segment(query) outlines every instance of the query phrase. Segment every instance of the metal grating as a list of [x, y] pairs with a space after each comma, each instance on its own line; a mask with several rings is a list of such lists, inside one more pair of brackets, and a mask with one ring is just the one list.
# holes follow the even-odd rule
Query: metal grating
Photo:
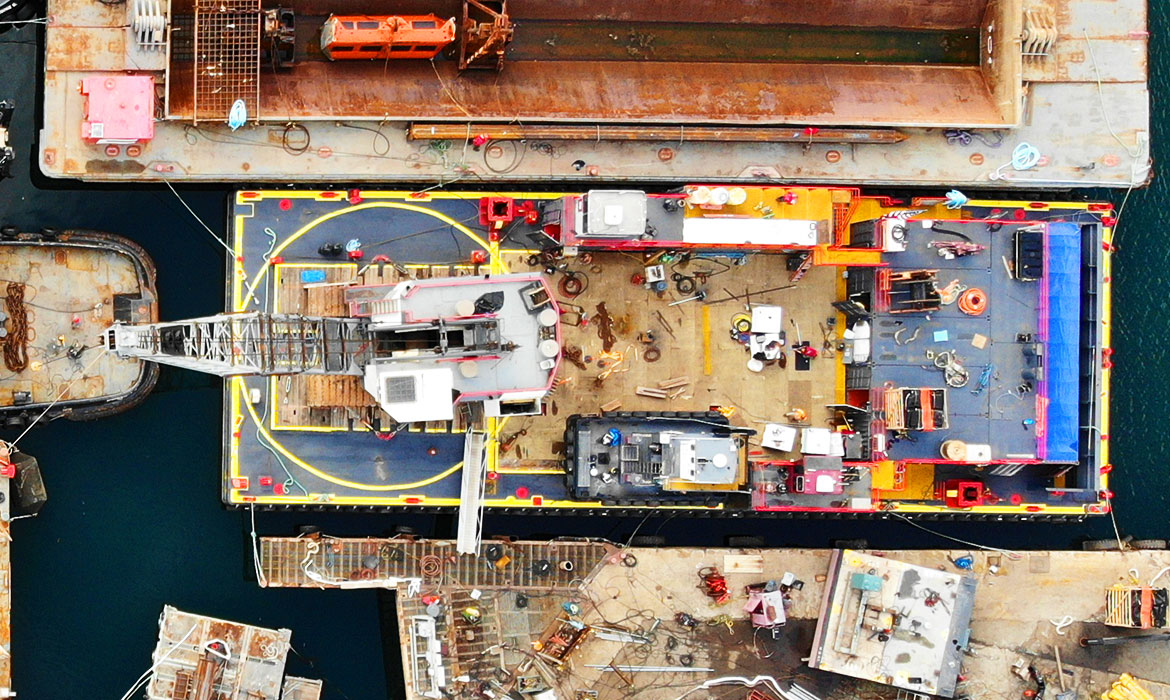
[[194, 121], [227, 121], [232, 105], [238, 100], [244, 100], [249, 121], [256, 121], [259, 116], [259, 60], [261, 17], [260, 0], [196, 0], [194, 30]]
[[412, 376], [406, 376], [402, 377], [390, 377], [386, 379], [385, 386], [385, 390], [387, 403], [408, 403], [413, 402], [417, 399], [416, 386], [416, 377]]
[[[420, 577], [426, 586], [440, 579], [466, 587], [493, 590], [573, 591], [582, 579], [588, 579], [609, 553], [606, 544], [586, 541], [515, 542], [486, 541], [480, 547], [481, 556], [455, 554], [455, 541], [364, 538], [342, 538], [321, 536], [317, 538], [260, 538], [261, 569], [268, 587], [332, 587], [341, 582], [362, 579], [377, 580]], [[326, 579], [327, 584], [310, 579], [306, 573], [306, 565]], [[435, 568], [428, 572], [428, 563]]]

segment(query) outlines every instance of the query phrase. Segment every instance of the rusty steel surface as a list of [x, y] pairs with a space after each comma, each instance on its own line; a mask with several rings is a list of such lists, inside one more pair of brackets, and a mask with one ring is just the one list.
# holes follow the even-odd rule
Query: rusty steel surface
[[[946, 126], [960, 124], [993, 127], [1006, 125], [977, 67], [881, 66], [830, 64], [740, 64], [648, 62], [536, 61], [510, 62], [502, 73], [459, 73], [453, 63], [405, 61], [389, 66], [383, 61], [303, 62], [287, 72], [263, 74], [259, 105], [261, 117], [279, 121], [321, 119], [463, 119], [619, 122], [769, 124], [773, 123]], [[180, 119], [189, 118], [194, 106], [183, 99], [191, 72], [188, 65], [176, 63], [171, 70], [171, 114]]]
[[502, 70], [504, 62], [506, 49], [514, 37], [514, 25], [507, 13], [507, 0], [463, 0], [458, 51], [459, 70]]
[[[481, 556], [458, 555], [451, 541], [393, 538], [347, 538], [322, 536], [296, 538], [260, 537], [260, 568], [265, 587], [335, 588], [349, 581], [385, 581], [391, 579], [420, 578], [424, 584], [442, 580], [480, 589], [571, 590], [579, 579], [586, 578], [613, 548], [603, 543], [580, 541], [520, 542], [485, 541], [480, 548]], [[488, 552], [495, 547], [498, 553]]]
[[[281, 697], [285, 660], [290, 648], [291, 632], [286, 629], [273, 630], [184, 612], [167, 605], [160, 620], [159, 640], [154, 656], [156, 660], [145, 695], [151, 700], [191, 700], [202, 697], [226, 700], [277, 700]], [[205, 645], [217, 641], [226, 645], [227, 660], [219, 661], [204, 649]], [[196, 690], [201, 683], [209, 684], [202, 696]], [[208, 667], [209, 662], [219, 667], [213, 674]]]
[[[93, 340], [114, 323], [115, 295], [144, 295], [142, 318], [153, 318], [157, 315], [153, 279], [144, 279], [136, 260], [114, 246], [102, 246], [97, 239], [82, 236], [73, 241], [65, 234], [60, 242], [17, 241], [0, 244], [0, 278], [22, 283], [30, 332], [27, 350], [30, 361], [27, 368], [10, 376], [0, 389], [0, 407], [13, 406], [15, 392], [29, 392], [33, 404], [44, 404], [56, 398], [67, 403], [107, 397], [113, 399], [130, 392], [143, 380], [144, 365], [137, 361], [118, 358], [109, 352], [97, 358]], [[70, 350], [84, 348], [76, 357], [71, 356]]]
[[737, 63], [742, 62], [824, 62], [938, 65], [978, 65], [978, 28], [974, 26], [950, 30], [927, 30], [898, 27], [832, 27], [792, 24], [727, 24], [680, 22], [545, 20], [527, 20], [521, 26], [507, 52], [508, 60], [676, 61]]
[[[988, 4], [987, 0], [785, 0], [694, 0], [683, 5], [671, 0], [508, 0], [508, 13], [516, 23], [532, 20], [630, 21], [716, 23], [801, 24], [828, 26], [913, 27], [933, 29], [946, 29], [978, 26]], [[353, 14], [360, 11], [379, 12], [378, 4], [356, 3], [351, 0], [287, 0], [280, 5], [291, 8], [299, 14]], [[392, 11], [402, 14], [435, 14], [446, 17], [458, 17], [461, 13], [461, 0], [395, 0]], [[190, 7], [191, 0], [176, 0], [173, 11], [180, 13]]]
[[260, 0], [196, 0], [193, 37], [194, 43], [194, 63], [192, 73], [192, 119], [197, 122], [201, 120], [222, 121], [227, 119], [229, 112], [237, 101], [243, 102], [247, 118], [254, 119], [259, 116], [259, 84]]
[[[319, 50], [319, 28], [329, 16], [313, 5], [299, 15], [294, 66], [260, 72], [255, 60], [256, 33], [250, 12], [204, 11], [197, 2], [193, 53], [187, 54], [184, 41], [176, 42], [169, 71], [168, 114], [176, 119], [224, 120], [233, 98], [258, 93], [258, 105], [248, 104], [249, 117], [279, 121], [325, 119], [476, 119], [684, 123], [715, 122], [751, 124], [807, 123], [864, 125], [1005, 126], [1017, 115], [995, 101], [1001, 83], [1018, 92], [1018, 72], [986, 71], [979, 66], [978, 18], [952, 29], [922, 29], [913, 24], [854, 25], [854, 13], [837, 13], [837, 25], [801, 24], [799, 11], [774, 24], [776, 13], [762, 12], [751, 22], [729, 22], [715, 6], [693, 8], [706, 22], [663, 21], [658, 2], [642, 8], [650, 18], [591, 20], [591, 13], [568, 14], [566, 19], [519, 19], [506, 54], [507, 69], [496, 73], [459, 70], [459, 48], [452, 45], [443, 60], [327, 60]], [[1004, 0], [994, 8], [1011, 9], [1015, 0]], [[854, 9], [859, 17], [872, 0]]]
[[[507, 690], [522, 677], [538, 675], [562, 698], [580, 698], [579, 690], [596, 693], [597, 700], [674, 700], [688, 689], [723, 676], [794, 678], [804, 689], [825, 700], [892, 697], [895, 691], [887, 686], [811, 669], [805, 664], [824, 603], [832, 549], [631, 548], [607, 559], [576, 590], [553, 596], [542, 615], [511, 626], [504, 646], [525, 651], [511, 659], [491, 655], [492, 677]], [[1135, 675], [1156, 700], [1170, 700], [1170, 673], [1163, 644], [1129, 644], [1108, 649], [1080, 647], [1078, 638], [1120, 633], [1103, 625], [1106, 587], [1135, 578], [1146, 582], [1170, 562], [1167, 551], [1091, 552], [986, 552], [920, 550], [881, 552], [890, 559], [974, 577], [976, 588], [969, 653], [963, 656], [963, 677], [955, 696], [1017, 698], [1034, 684], [1011, 669], [1021, 659], [1048, 679], [1050, 689], [1057, 687], [1055, 646], [1061, 650], [1063, 682], [1080, 697], [1095, 697], [1124, 671]], [[437, 630], [445, 643], [442, 658], [450, 698], [476, 698], [476, 683], [459, 683], [457, 675], [483, 676], [469, 661], [492, 652], [505, 622], [500, 616], [517, 608], [506, 592], [493, 592], [473, 604], [484, 612], [485, 634], [465, 635], [459, 612], [469, 605], [466, 587], [452, 580], [423, 587], [422, 594], [437, 597]], [[753, 628], [744, 609], [747, 585], [779, 580], [789, 571], [801, 584], [785, 594], [786, 625], [773, 630]], [[563, 666], [531, 663], [539, 635], [568, 617], [562, 603], [580, 606], [574, 620], [594, 628]], [[399, 631], [408, 630], [411, 616], [427, 615], [426, 606], [403, 586], [397, 590]], [[713, 567], [724, 575], [731, 600], [719, 604], [700, 585], [700, 573]], [[409, 635], [402, 633], [406, 700], [422, 700], [415, 690]], [[630, 671], [624, 679], [609, 666], [680, 667], [687, 653], [693, 672]], [[616, 630], [635, 637], [625, 643], [607, 640], [598, 635]], [[970, 554], [974, 562], [970, 571], [961, 571], [951, 562]], [[729, 561], [739, 558], [755, 563], [739, 573]], [[691, 616], [695, 624], [686, 627], [675, 618], [679, 612]], [[1067, 615], [1068, 631], [1056, 626]], [[528, 608], [538, 609], [539, 600], [533, 596]], [[629, 566], [620, 554], [634, 556]]]
[[46, 29], [45, 66], [47, 72], [64, 71], [121, 71], [130, 68], [138, 70], [165, 70], [165, 51], [152, 51], [139, 48], [129, 27], [130, 21], [127, 8], [130, 3], [108, 4], [83, 0], [54, 0], [54, 7]]
[[700, 24], [715, 21], [727, 23], [804, 24], [823, 26], [850, 26], [944, 28], [973, 27], [979, 24], [988, 3], [984, 0], [807, 0], [781, 2], [770, 0], [742, 0], [738, 2], [722, 2], [718, 0], [700, 0], [683, 5], [669, 0], [650, 0], [645, 2], [618, 0], [511, 0], [510, 11], [517, 21], [528, 19], [566, 19], [626, 21], [635, 20], [664, 22], [691, 21]]
[[492, 140], [526, 140], [530, 139], [616, 141], [675, 141], [679, 142], [714, 141], [828, 143], [879, 143], [892, 144], [905, 140], [905, 134], [894, 129], [817, 129], [782, 127], [728, 127], [684, 126], [668, 127], [596, 125], [592, 126], [558, 125], [519, 125], [439, 123], [414, 123], [409, 126], [409, 137], [413, 140], [465, 140], [469, 134], [473, 137], [484, 136]]

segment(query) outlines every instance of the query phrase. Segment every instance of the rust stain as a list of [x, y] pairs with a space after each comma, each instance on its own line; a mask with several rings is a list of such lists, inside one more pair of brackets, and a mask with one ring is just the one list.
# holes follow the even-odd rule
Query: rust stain
[[[389, 75], [383, 63], [362, 61], [330, 62], [309, 60], [285, 72], [267, 76], [260, 86], [260, 112], [293, 119], [311, 117], [361, 117], [391, 119], [556, 119], [601, 122], [640, 120], [664, 123], [717, 122], [747, 124], [768, 124], [786, 121], [848, 123], [863, 125], [922, 121], [995, 124], [1004, 121], [977, 66], [870, 65], [829, 63], [762, 63], [646, 62], [639, 60], [587, 61], [514, 61], [501, 74], [458, 74], [453, 64], [400, 62]], [[170, 110], [178, 118], [188, 118], [193, 110], [192, 63], [175, 60], [171, 65]], [[282, 143], [283, 129], [266, 129], [268, 142]]]
[[[97, 270], [99, 265], [103, 261], [97, 256], [86, 254], [87, 251], [77, 249], [73, 250], [57, 251], [57, 257], [59, 262], [64, 252], [65, 263], [69, 269], [75, 271], [92, 272]], [[100, 289], [101, 296], [105, 296], [107, 290], [104, 287]]]
[[146, 171], [146, 166], [138, 161], [122, 159], [110, 159], [104, 160], [93, 159], [86, 161], [85, 168], [87, 173], [128, 174], [136, 174]]
[[254, 658], [268, 658], [272, 653], [265, 649], [271, 649], [274, 644], [278, 647], [284, 643], [277, 636], [267, 633], [258, 633], [253, 635], [249, 643], [248, 651], [248, 655]]

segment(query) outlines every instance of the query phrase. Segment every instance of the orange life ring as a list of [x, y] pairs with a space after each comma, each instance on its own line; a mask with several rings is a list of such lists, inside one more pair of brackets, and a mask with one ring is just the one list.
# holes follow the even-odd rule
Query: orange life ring
[[981, 314], [986, 310], [988, 302], [987, 296], [983, 290], [979, 288], [970, 288], [961, 294], [958, 300], [959, 309], [964, 313], [968, 315], [976, 316]]

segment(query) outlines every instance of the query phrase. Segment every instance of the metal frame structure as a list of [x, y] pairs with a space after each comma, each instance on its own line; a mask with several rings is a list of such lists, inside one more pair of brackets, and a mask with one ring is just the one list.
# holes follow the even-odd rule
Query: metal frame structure
[[361, 319], [256, 313], [223, 314], [174, 322], [131, 326], [119, 324], [107, 330], [107, 347], [122, 357], [132, 357], [222, 376], [295, 374], [299, 373], [361, 375], [363, 366], [372, 358], [372, 347]]
[[226, 121], [236, 100], [243, 100], [248, 118], [253, 121], [259, 120], [259, 84], [262, 13], [260, 0], [195, 0], [194, 13], [194, 67], [193, 90], [194, 94], [193, 121]]
[[486, 483], [485, 478], [487, 470], [487, 434], [478, 430], [469, 430], [465, 436], [464, 459], [462, 472], [461, 493], [458, 521], [457, 542], [457, 551], [461, 554], [474, 554], [478, 552], [482, 539], [483, 513], [483, 500]]

